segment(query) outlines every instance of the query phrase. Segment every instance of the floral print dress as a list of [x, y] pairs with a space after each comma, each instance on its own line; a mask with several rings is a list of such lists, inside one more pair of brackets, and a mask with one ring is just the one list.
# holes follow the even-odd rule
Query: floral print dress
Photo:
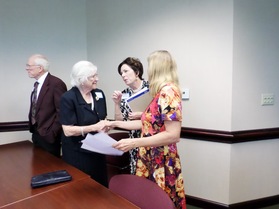
[[[129, 151], [130, 159], [130, 172], [131, 174], [135, 174], [138, 148], [135, 148]], [[131, 109], [129, 106], [126, 101], [126, 99], [122, 99], [121, 102], [120, 108], [123, 118], [124, 121], [128, 121], [129, 113], [133, 111]], [[141, 134], [141, 131], [139, 130], [133, 130], [129, 131], [129, 137], [132, 138], [139, 138]], [[131, 88], [127, 88], [122, 91], [122, 94], [127, 94], [129, 97], [133, 95], [133, 90], [132, 92]], [[149, 85], [147, 81], [143, 80], [141, 89], [147, 87], [148, 89]]]
[[[157, 183], [170, 197], [173, 201], [177, 209], [186, 209], [186, 204], [183, 180], [181, 169], [181, 164], [177, 149], [176, 143], [158, 147], [139, 147], [136, 171], [136, 175], [145, 177]], [[182, 121], [182, 110], [180, 93], [178, 88], [172, 84], [166, 84], [155, 97], [142, 115], [141, 120], [143, 125], [142, 132], [142, 137], [147, 137], [156, 134], [165, 130], [164, 121], [168, 120], [171, 121]]]

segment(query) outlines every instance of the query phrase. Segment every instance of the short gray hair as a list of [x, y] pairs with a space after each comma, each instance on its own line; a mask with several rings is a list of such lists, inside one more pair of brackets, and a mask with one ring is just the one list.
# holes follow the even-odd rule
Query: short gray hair
[[37, 65], [42, 66], [45, 72], [46, 70], [46, 73], [49, 69], [50, 64], [47, 58], [44, 56], [40, 54], [37, 54], [33, 55], [34, 59], [34, 63]]
[[82, 83], [88, 80], [88, 77], [93, 75], [96, 74], [97, 70], [97, 67], [92, 63], [88, 61], [79, 61], [72, 67], [72, 71], [70, 75], [70, 77], [71, 81], [70, 81], [72, 86], [76, 86], [77, 87], [81, 86]]

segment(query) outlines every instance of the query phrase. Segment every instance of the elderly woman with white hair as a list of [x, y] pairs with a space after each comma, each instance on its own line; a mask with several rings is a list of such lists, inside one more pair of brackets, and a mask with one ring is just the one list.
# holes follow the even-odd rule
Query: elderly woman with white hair
[[107, 111], [106, 100], [104, 92], [97, 88], [98, 79], [97, 68], [95, 65], [87, 61], [79, 61], [73, 66], [71, 74], [71, 82], [72, 88], [68, 91], [64, 93], [61, 99], [60, 110], [60, 120], [63, 129], [62, 142], [62, 159], [72, 165], [91, 176], [95, 180], [105, 186], [108, 185], [105, 155], [88, 151], [82, 148], [81, 149], [82, 141], [88, 133], [95, 134], [103, 129], [105, 120], [107, 116]]

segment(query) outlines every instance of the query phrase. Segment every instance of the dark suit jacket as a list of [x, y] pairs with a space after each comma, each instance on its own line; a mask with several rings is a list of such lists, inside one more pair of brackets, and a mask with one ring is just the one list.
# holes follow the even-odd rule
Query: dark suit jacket
[[[100, 120], [104, 120], [107, 116], [106, 98], [104, 92], [99, 89], [95, 89], [91, 91], [94, 103], [94, 109], [92, 110], [90, 106], [86, 103], [77, 87], [73, 87], [62, 96], [61, 101], [61, 105], [60, 120], [61, 124], [66, 125], [73, 125], [82, 126], [94, 124], [98, 123]], [[76, 136], [66, 137], [63, 133], [62, 138], [62, 144], [64, 138], [67, 143], [74, 142], [79, 142], [85, 138], [81, 136]], [[98, 96], [99, 93], [99, 98]], [[94, 134], [96, 133], [91, 133]]]
[[[40, 91], [36, 106], [36, 113], [35, 117], [37, 124], [37, 130], [40, 135], [49, 143], [53, 143], [56, 139], [59, 140], [62, 131], [62, 127], [59, 121], [60, 101], [62, 94], [68, 90], [64, 82], [60, 79], [54, 76], [49, 73], [46, 78], [44, 82]], [[29, 122], [30, 132], [33, 132], [31, 124], [31, 107], [30, 105], [29, 118]]]

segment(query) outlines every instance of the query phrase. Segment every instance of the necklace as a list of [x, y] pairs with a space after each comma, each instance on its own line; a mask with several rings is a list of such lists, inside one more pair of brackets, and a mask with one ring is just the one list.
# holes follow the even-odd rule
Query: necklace
[[91, 98], [91, 108], [93, 111], [94, 107], [94, 102], [92, 94], [90, 92], [90, 98], [91, 96], [90, 100]]
[[143, 81], [141, 81], [141, 83], [139, 87], [140, 88], [134, 89], [136, 90], [131, 89], [133, 93], [136, 93], [141, 90]]
[[91, 108], [93, 111], [94, 107], [94, 102], [93, 97], [91, 92], [88, 93], [90, 94], [82, 94], [82, 96], [87, 104], [91, 104]]

